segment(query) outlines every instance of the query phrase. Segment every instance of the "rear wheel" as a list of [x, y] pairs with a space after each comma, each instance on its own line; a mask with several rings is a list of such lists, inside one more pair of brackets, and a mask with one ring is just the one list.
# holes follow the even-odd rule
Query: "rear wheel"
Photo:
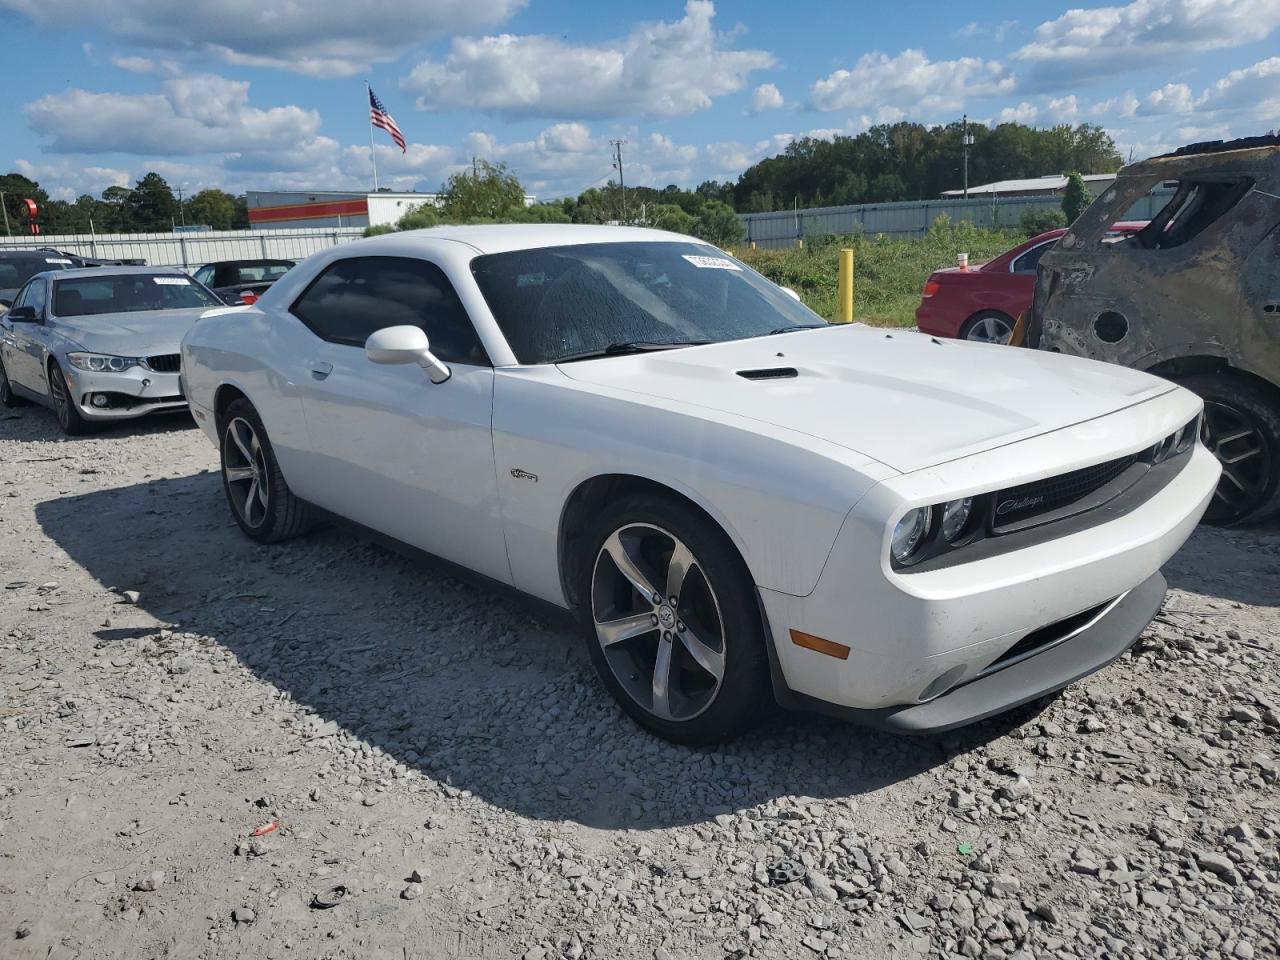
[[48, 385], [51, 402], [59, 424], [65, 434], [74, 436], [86, 433], [89, 424], [81, 415], [76, 404], [69, 385], [57, 361], [51, 359], [48, 366]]
[[259, 542], [277, 542], [303, 534], [315, 525], [310, 507], [291, 492], [280, 470], [262, 422], [254, 407], [246, 399], [237, 399], [230, 404], [220, 420], [220, 450], [224, 490], [235, 521], [247, 536]]
[[1205, 409], [1202, 430], [1202, 441], [1221, 463], [1223, 472], [1213, 499], [1204, 517], [1208, 523], [1221, 524], [1263, 521], [1280, 511], [1280, 395], [1241, 376], [1227, 372], [1214, 372], [1183, 377], [1178, 381], [1204, 399]]
[[2, 360], [0, 360], [0, 406], [7, 408], [11, 408], [23, 405], [27, 402], [15, 393], [9, 380]]
[[1001, 344], [1009, 344], [1014, 328], [1014, 319], [999, 311], [983, 311], [968, 319], [961, 328], [960, 338], [973, 341]]
[[690, 745], [707, 745], [731, 738], [772, 707], [763, 631], [753, 583], [742, 561], [724, 533], [689, 506], [676, 500], [641, 494], [623, 498], [602, 511], [587, 539], [592, 561], [582, 565], [587, 582], [580, 585], [591, 658], [604, 683], [625, 711], [643, 726], [666, 739]]

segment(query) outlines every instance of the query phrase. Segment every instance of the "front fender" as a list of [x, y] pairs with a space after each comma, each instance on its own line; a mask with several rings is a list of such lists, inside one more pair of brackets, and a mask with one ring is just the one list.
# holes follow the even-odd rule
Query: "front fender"
[[634, 476], [666, 487], [694, 502], [719, 524], [737, 547], [758, 586], [797, 596], [812, 591], [844, 519], [868, 488], [895, 472], [846, 449], [759, 422], [674, 404], [662, 406], [570, 380], [552, 368], [500, 369], [495, 382], [493, 437], [497, 479], [514, 582], [519, 589], [566, 607], [559, 566], [560, 521], [569, 498], [583, 482], [604, 475]]

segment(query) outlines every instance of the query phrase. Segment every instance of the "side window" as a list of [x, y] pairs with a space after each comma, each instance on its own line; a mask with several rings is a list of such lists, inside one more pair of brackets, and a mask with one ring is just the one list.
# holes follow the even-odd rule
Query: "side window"
[[1169, 249], [1187, 243], [1230, 212], [1253, 188], [1254, 182], [1247, 178], [1232, 180], [1185, 180], [1178, 182], [1174, 194], [1165, 205], [1136, 236], [1138, 245], [1148, 249]]
[[31, 302], [32, 288], [36, 285], [30, 282], [18, 292], [13, 301], [11, 308], [29, 305]]
[[25, 304], [34, 307], [38, 318], [44, 318], [47, 301], [46, 282], [42, 279], [35, 279], [28, 285]]
[[1011, 269], [1013, 273], [1032, 274], [1036, 273], [1040, 259], [1047, 250], [1053, 246], [1053, 241], [1041, 244], [1027, 251], [1012, 262]]
[[324, 270], [294, 303], [290, 310], [315, 334], [326, 341], [362, 348], [369, 335], [381, 328], [399, 325], [415, 325], [426, 331], [433, 352], [443, 361], [467, 364], [489, 363], [469, 318], [446, 274], [436, 265], [425, 260], [401, 257], [355, 257], [337, 261]]
[[198, 282], [206, 286], [210, 285], [213, 278], [214, 269], [212, 265], [207, 265], [197, 270], [194, 277]]

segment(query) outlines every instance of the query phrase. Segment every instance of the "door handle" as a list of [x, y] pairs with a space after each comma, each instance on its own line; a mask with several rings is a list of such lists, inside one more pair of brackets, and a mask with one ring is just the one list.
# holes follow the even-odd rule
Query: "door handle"
[[319, 380], [324, 380], [332, 372], [333, 366], [330, 362], [315, 362], [311, 368], [311, 372], [314, 379]]

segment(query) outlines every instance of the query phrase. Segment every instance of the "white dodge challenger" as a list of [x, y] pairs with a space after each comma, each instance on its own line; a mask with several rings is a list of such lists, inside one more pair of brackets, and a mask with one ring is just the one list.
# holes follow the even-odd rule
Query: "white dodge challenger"
[[1220, 466], [1198, 440], [1201, 401], [1186, 389], [1130, 369], [1061, 356], [859, 326], [829, 326], [781, 288], [718, 249], [691, 238], [646, 229], [584, 226], [482, 226], [418, 231], [355, 242], [309, 258], [276, 283], [254, 306], [213, 312], [195, 324], [182, 344], [183, 389], [198, 422], [220, 449], [223, 485], [236, 522], [249, 537], [267, 543], [300, 534], [320, 520], [340, 520], [570, 612], [581, 622], [599, 676], [627, 713], [669, 740], [703, 744], [726, 739], [766, 712], [771, 699], [900, 731], [942, 730], [975, 721], [1056, 690], [1118, 658], [1157, 612], [1166, 588], [1159, 569], [1192, 532], [1214, 491]]

